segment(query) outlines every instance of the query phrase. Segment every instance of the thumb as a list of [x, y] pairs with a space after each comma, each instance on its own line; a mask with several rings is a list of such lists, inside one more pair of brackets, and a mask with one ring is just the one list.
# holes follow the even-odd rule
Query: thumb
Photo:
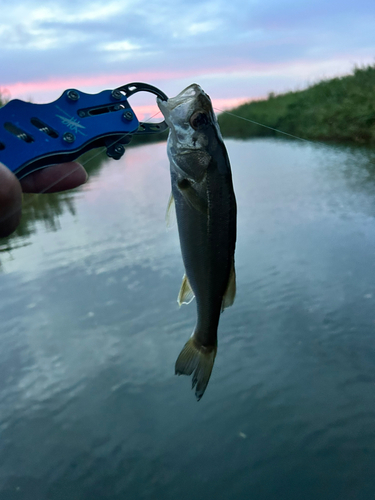
[[5, 237], [11, 234], [16, 228], [20, 222], [22, 210], [22, 191], [21, 186], [18, 180], [9, 169], [0, 162], [0, 237]]

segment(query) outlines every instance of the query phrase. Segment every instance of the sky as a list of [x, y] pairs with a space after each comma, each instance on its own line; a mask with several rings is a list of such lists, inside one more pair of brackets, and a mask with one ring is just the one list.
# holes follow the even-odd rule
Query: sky
[[[266, 97], [270, 91], [278, 93], [303, 88], [322, 79], [348, 74], [354, 67], [375, 63], [375, 2], [371, 0], [229, 0], [172, 0], [136, 2], [125, 0], [88, 1], [52, 0], [46, 2], [35, 0], [14, 2], [0, 0], [0, 90], [11, 97], [41, 103], [53, 101], [67, 88], [75, 88], [91, 94], [135, 81], [141, 81], [155, 85], [172, 97], [192, 83], [199, 83], [211, 97], [216, 109], [227, 109], [247, 100]], [[141, 120], [156, 111], [154, 96], [139, 95], [129, 98]]]

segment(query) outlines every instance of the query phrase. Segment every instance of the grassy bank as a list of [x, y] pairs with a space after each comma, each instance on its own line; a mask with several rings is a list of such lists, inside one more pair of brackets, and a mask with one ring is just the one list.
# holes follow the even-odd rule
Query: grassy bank
[[[250, 102], [230, 111], [237, 115], [303, 138], [309, 139], [335, 141], [350, 141], [360, 143], [375, 144], [375, 65], [364, 68], [356, 68], [352, 74], [344, 77], [323, 81], [311, 86], [305, 90], [276, 95], [271, 94], [267, 100]], [[276, 132], [223, 113], [219, 118], [220, 127], [224, 136], [242, 138], [260, 136], [281, 135]]]

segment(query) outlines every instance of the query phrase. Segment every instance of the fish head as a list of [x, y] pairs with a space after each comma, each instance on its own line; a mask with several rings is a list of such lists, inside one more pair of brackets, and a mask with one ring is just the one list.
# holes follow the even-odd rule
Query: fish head
[[193, 83], [176, 96], [165, 101], [157, 99], [158, 105], [170, 129], [168, 141], [168, 153], [172, 161], [190, 177], [197, 180], [203, 176], [218, 146], [222, 139], [220, 131], [210, 98], [199, 85]]

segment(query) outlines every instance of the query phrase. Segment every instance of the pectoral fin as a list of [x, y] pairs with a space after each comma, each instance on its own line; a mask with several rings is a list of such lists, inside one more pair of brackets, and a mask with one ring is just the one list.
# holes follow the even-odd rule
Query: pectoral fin
[[223, 312], [225, 308], [230, 307], [233, 303], [235, 299], [236, 291], [236, 276], [234, 264], [234, 260], [233, 259], [230, 274], [228, 282], [227, 288], [223, 297], [222, 306], [222, 312]]
[[188, 204], [193, 208], [198, 211], [204, 214], [207, 214], [208, 208], [207, 200], [201, 197], [194, 188], [191, 183], [188, 179], [180, 179], [177, 184], [179, 190]]
[[177, 301], [180, 307], [183, 304], [188, 304], [193, 300], [195, 296], [193, 291], [192, 290], [186, 274], [184, 274], [181, 287], [180, 290]]

